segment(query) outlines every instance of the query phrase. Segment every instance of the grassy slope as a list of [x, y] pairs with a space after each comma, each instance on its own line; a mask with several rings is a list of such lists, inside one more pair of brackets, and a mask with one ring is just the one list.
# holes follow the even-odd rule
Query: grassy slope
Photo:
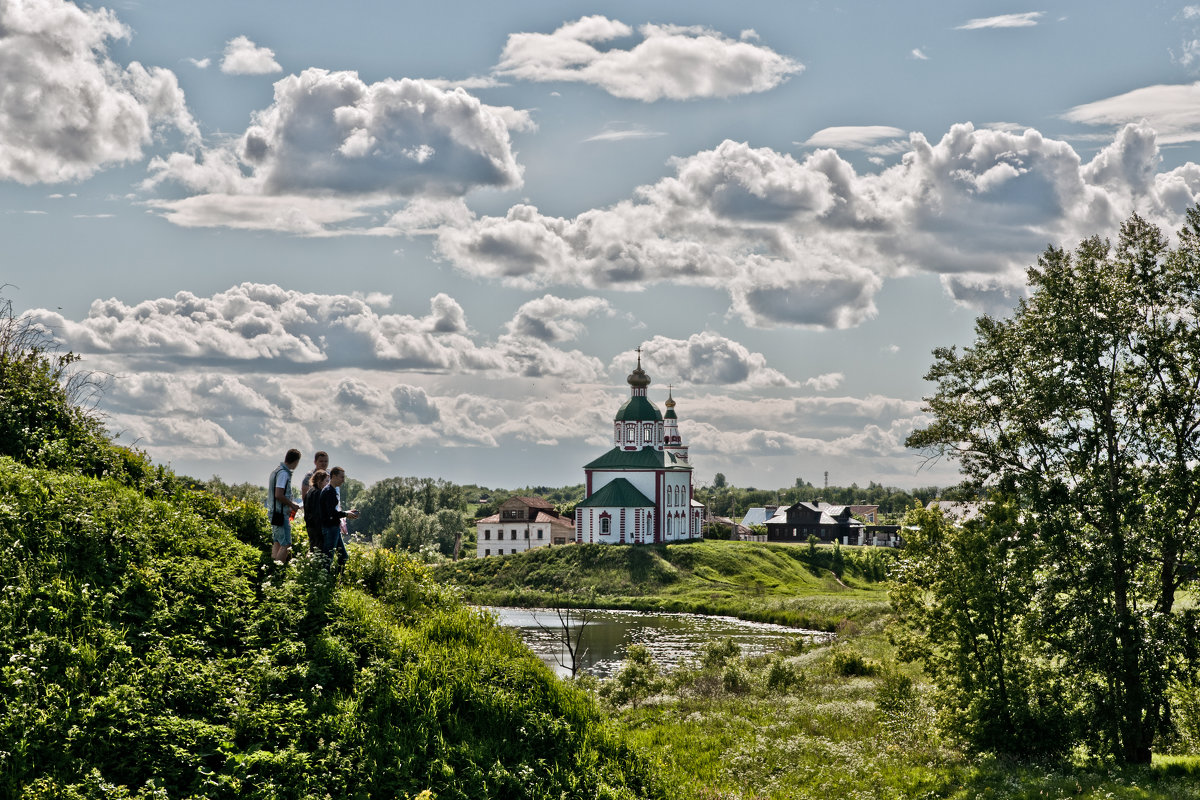
[[[461, 586], [469, 600], [485, 604], [534, 606], [559, 604], [732, 615], [747, 619], [829, 630], [848, 620], [861, 624], [888, 611], [886, 587], [863, 577], [854, 548], [844, 548], [847, 565], [840, 582], [828, 569], [833, 550], [819, 547], [813, 556], [806, 546], [726, 541], [706, 541], [652, 546], [579, 545], [542, 548], [518, 555], [464, 560], [436, 568], [434, 577]], [[862, 557], [889, 558], [891, 553], [872, 553]]]
[[[817, 647], [802, 653], [733, 660], [721, 667], [680, 671], [661, 684], [651, 699], [614, 709], [636, 747], [661, 759], [674, 794], [681, 798], [780, 800], [830, 800], [837, 798], [1040, 800], [1044, 798], [1087, 798], [1091, 800], [1200, 800], [1200, 758], [1157, 758], [1153, 768], [1114, 769], [1024, 764], [966, 755], [936, 737], [926, 684], [922, 685], [914, 669], [891, 662], [892, 650], [878, 620], [848, 644]], [[875, 675], [843, 675], [837, 668], [838, 656], [847, 652], [863, 655]]]
[[583, 692], [559, 681], [511, 635], [463, 605], [407, 558], [383, 551], [356, 554], [339, 585], [305, 559], [283, 570], [263, 563], [267, 531], [261, 507], [223, 506], [207, 493], [155, 500], [110, 482], [25, 468], [0, 457], [0, 798], [165, 796], [176, 797], [404, 797], [432, 788], [437, 798], [641, 797], [658, 795], [648, 782], [646, 762], [624, 745]]

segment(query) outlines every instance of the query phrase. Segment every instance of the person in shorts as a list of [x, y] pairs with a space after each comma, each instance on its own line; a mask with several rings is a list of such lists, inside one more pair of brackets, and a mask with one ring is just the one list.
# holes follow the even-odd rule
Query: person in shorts
[[292, 497], [291, 481], [294, 470], [298, 467], [301, 456], [300, 451], [294, 448], [288, 450], [283, 461], [271, 474], [268, 486], [268, 493], [270, 500], [270, 520], [272, 532], [272, 560], [287, 563], [291, 556], [291, 518], [300, 507]]

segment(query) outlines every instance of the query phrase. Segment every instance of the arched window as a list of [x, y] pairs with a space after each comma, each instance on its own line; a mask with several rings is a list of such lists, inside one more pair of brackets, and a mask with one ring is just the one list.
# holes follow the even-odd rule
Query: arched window
[[609, 534], [611, 530], [611, 517], [606, 513], [601, 516], [600, 523], [600, 530], [601, 534]]

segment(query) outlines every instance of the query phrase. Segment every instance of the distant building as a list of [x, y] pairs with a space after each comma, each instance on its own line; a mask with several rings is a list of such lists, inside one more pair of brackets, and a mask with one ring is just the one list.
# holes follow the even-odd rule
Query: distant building
[[569, 517], [559, 514], [551, 503], [543, 499], [534, 497], [511, 497], [500, 506], [498, 513], [477, 521], [477, 555], [481, 557], [519, 553], [545, 546], [574, 544], [575, 536], [573, 521]]
[[806, 542], [814, 535], [819, 542], [828, 543], [836, 542], [847, 545], [899, 546], [901, 542], [899, 525], [869, 525], [856, 518], [854, 509], [865, 507], [834, 505], [819, 502], [799, 502], [790, 506], [778, 508], [766, 523], [768, 541], [800, 543]]
[[652, 381], [641, 367], [639, 350], [637, 367], [626, 379], [631, 388], [629, 398], [618, 410], [614, 418], [613, 449], [584, 466], [587, 496], [575, 508], [575, 529], [577, 541], [583, 543], [637, 544], [667, 542], [701, 538], [704, 506], [693, 498], [692, 470], [687, 446], [683, 444], [678, 429], [673, 396], [669, 392], [665, 415], [647, 398], [647, 388]]
[[768, 506], [764, 507], [753, 507], [749, 508], [741, 521], [741, 525], [749, 528], [756, 525], [765, 525], [778, 509], [778, 506]]
[[878, 505], [859, 505], [849, 505], [850, 513], [861, 518], [869, 525], [875, 525], [878, 521]]

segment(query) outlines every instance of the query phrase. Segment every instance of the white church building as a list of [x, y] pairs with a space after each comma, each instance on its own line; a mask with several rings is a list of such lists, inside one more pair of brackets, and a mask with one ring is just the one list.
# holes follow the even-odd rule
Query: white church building
[[586, 498], [575, 507], [575, 533], [577, 543], [635, 544], [667, 542], [701, 538], [704, 506], [692, 497], [692, 468], [689, 462], [687, 446], [683, 444], [678, 430], [674, 399], [669, 391], [665, 416], [646, 396], [651, 380], [641, 367], [639, 349], [637, 368], [627, 377], [631, 396], [618, 410], [614, 420], [614, 448], [585, 466]]

